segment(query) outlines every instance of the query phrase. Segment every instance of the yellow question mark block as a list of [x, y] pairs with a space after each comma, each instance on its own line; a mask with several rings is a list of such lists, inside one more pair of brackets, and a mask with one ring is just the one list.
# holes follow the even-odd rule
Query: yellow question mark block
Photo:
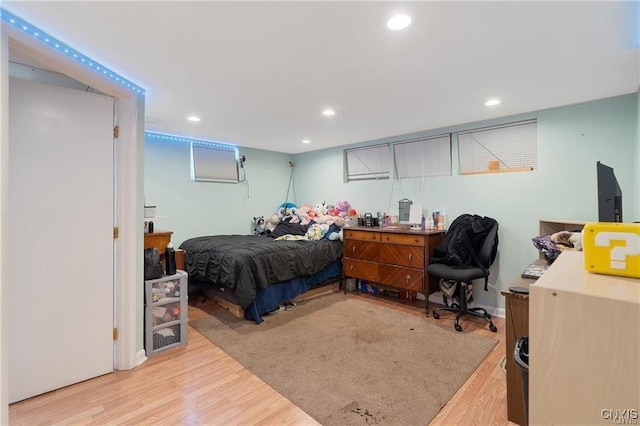
[[586, 224], [582, 232], [584, 256], [584, 266], [587, 271], [595, 273], [640, 278], [640, 223], [618, 223], [598, 222]]

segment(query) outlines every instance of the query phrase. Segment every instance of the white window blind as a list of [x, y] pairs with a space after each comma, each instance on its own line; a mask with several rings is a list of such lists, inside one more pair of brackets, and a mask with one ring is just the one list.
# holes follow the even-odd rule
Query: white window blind
[[396, 171], [398, 178], [422, 177], [427, 176], [451, 176], [451, 139], [450, 135], [446, 135], [427, 139], [418, 139], [394, 144], [394, 155]]
[[345, 150], [347, 161], [347, 173], [348, 181], [359, 180], [382, 179], [389, 179], [389, 144]]
[[237, 152], [236, 148], [214, 145], [202, 144], [191, 142], [191, 179], [195, 181], [226, 182], [239, 182]]
[[537, 121], [533, 120], [502, 126], [475, 130], [458, 134], [460, 169], [462, 174], [489, 171], [489, 162], [497, 162], [500, 171], [508, 170], [517, 171], [537, 168]]

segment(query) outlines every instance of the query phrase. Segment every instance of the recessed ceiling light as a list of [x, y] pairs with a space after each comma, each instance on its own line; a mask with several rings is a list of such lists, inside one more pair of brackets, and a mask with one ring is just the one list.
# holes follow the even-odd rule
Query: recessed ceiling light
[[491, 99], [486, 102], [485, 103], [486, 106], [493, 106], [497, 105], [501, 103], [501, 101], [497, 99]]
[[187, 119], [192, 122], [199, 122], [201, 121], [200, 117], [194, 116], [189, 116]]
[[311, 142], [310, 140], [306, 139], [301, 142], [304, 144], [310, 144]]
[[387, 23], [387, 27], [392, 30], [401, 30], [409, 26], [411, 22], [411, 18], [409, 16], [402, 14], [398, 14], [389, 19]]
[[335, 115], [335, 111], [331, 109], [326, 109], [321, 113], [326, 116], [331, 116]]

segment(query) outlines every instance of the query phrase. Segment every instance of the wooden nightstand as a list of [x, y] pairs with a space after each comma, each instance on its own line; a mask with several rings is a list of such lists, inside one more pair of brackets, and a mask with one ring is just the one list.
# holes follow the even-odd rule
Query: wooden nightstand
[[173, 231], [165, 231], [159, 230], [152, 233], [144, 233], [144, 247], [145, 249], [153, 247], [157, 248], [160, 253], [164, 253], [168, 243], [170, 242]]
[[[152, 233], [144, 233], [144, 249], [154, 247], [160, 252], [162, 264], [164, 268], [164, 253], [168, 243], [171, 241], [172, 231], [167, 231], [159, 230]], [[176, 268], [184, 271], [184, 258], [185, 252], [183, 250], [175, 248], [176, 260]]]

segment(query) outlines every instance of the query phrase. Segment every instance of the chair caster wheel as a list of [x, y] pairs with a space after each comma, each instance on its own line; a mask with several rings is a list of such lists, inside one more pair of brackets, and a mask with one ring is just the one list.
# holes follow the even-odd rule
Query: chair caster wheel
[[437, 312], [433, 312], [432, 314], [433, 318], [438, 319], [440, 318], [440, 316]]
[[497, 327], [495, 325], [491, 324], [490, 323], [489, 327], [491, 331], [495, 333], [496, 331], [497, 333]]
[[456, 331], [460, 332], [462, 331], [462, 327], [458, 324], [454, 324], [456, 325], [454, 326]]

